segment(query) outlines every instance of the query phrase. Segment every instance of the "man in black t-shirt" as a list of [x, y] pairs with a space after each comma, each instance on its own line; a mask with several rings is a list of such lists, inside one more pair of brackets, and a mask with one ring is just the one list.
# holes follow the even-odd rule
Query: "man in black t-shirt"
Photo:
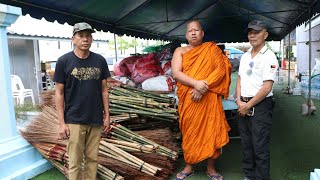
[[75, 47], [74, 51], [68, 53], [60, 57], [57, 62], [54, 75], [55, 87], [55, 99], [59, 122], [60, 123], [59, 134], [61, 139], [68, 139], [67, 151], [69, 159], [69, 170], [68, 175], [70, 180], [77, 180], [82, 179], [81, 165], [84, 156], [84, 169], [83, 178], [87, 180], [95, 180], [97, 171], [97, 160], [102, 127], [104, 132], [110, 127], [109, 107], [109, 96], [107, 86], [107, 79], [110, 75], [106, 61], [102, 56], [92, 52], [89, 49], [93, 41], [92, 34], [94, 31], [89, 24], [83, 22], [74, 24], [72, 42]]

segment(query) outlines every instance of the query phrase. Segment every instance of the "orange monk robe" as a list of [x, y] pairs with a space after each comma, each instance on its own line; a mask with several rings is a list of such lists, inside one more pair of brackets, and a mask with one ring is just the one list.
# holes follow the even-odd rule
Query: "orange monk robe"
[[188, 86], [178, 83], [178, 92], [179, 104], [178, 108], [180, 119], [180, 129], [183, 137], [182, 146], [186, 163], [190, 164], [194, 164], [208, 158], [217, 158], [220, 154], [220, 148], [227, 144], [229, 140], [228, 132], [230, 128], [226, 120], [222, 104], [222, 97], [220, 96], [228, 97], [230, 83], [231, 65], [227, 57], [223, 55], [219, 47], [214, 42], [207, 42], [183, 54], [182, 68], [182, 72], [194, 79], [208, 81], [209, 89], [199, 102], [195, 102], [191, 100], [191, 93], [193, 87]]

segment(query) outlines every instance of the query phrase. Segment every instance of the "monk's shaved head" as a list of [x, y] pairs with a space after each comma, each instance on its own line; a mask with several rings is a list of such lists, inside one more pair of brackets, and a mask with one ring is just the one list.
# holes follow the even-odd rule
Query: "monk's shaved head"
[[202, 31], [202, 27], [200, 21], [196, 19], [193, 19], [187, 22], [187, 28], [188, 30], [188, 26], [192, 23], [195, 23], [199, 25], [199, 26]]
[[194, 19], [195, 20], [192, 20], [187, 23], [186, 34], [186, 38], [189, 44], [189, 45], [196, 46], [197, 46], [202, 44], [202, 40], [204, 36], [204, 31], [203, 33], [202, 27], [199, 21]]

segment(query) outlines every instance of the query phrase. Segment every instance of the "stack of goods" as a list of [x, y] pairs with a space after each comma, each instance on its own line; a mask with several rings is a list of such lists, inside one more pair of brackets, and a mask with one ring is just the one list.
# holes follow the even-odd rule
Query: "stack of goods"
[[[319, 58], [315, 58], [315, 61], [316, 63], [311, 72], [311, 98], [320, 100], [320, 60]], [[307, 98], [309, 94], [309, 72], [307, 71], [305, 72], [301, 72], [302, 75], [301, 78], [302, 96], [303, 95]]]
[[[178, 156], [177, 153], [178, 149], [174, 140], [172, 132], [167, 128], [152, 130], [137, 131], [135, 132], [118, 123], [140, 116], [154, 118], [163, 122], [173, 121], [177, 119], [176, 113], [173, 108], [169, 108], [172, 99], [158, 96], [150, 93], [146, 95], [142, 90], [138, 91], [133, 88], [115, 86], [110, 89], [110, 110], [112, 114], [111, 119], [113, 123], [107, 133], [102, 135], [99, 150], [99, 155], [98, 178], [103, 179], [168, 179], [174, 170], [174, 163]], [[20, 131], [21, 135], [31, 144], [38, 149], [40, 153], [52, 163], [59, 170], [67, 176], [68, 164], [68, 156], [66, 152], [66, 147], [67, 141], [58, 139], [58, 134], [59, 124], [53, 96], [54, 92], [47, 91], [42, 96], [41, 113], [28, 124], [25, 128]]]
[[172, 77], [171, 66], [171, 60], [175, 49], [178, 45], [170, 43], [172, 44], [157, 46], [147, 47], [144, 51], [149, 53], [144, 56], [134, 56], [126, 58], [119, 63], [114, 69], [115, 76], [114, 78], [121, 81], [126, 84], [136, 87], [140, 87], [145, 90], [151, 91], [170, 92], [175, 91], [176, 83]]
[[170, 97], [160, 94], [156, 94], [135, 88], [125, 85], [121, 85], [123, 86], [117, 87], [118, 86], [111, 87], [109, 91], [110, 95], [109, 97], [110, 101], [110, 114], [121, 114], [125, 113], [130, 114], [136, 114], [144, 117], [161, 120], [165, 121], [174, 122], [178, 119], [177, 112], [176, 108], [171, 108], [174, 104], [174, 99]]

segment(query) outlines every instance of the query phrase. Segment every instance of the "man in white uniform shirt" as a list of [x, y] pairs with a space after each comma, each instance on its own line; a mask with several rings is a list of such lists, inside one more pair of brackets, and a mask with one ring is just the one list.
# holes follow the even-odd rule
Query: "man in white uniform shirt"
[[240, 117], [238, 122], [243, 154], [242, 168], [245, 175], [244, 180], [270, 180], [270, 154], [269, 149], [270, 139], [270, 135], [272, 124], [272, 114], [274, 103], [272, 97], [272, 88], [278, 66], [278, 63], [275, 54], [265, 45], [265, 41], [268, 36], [267, 27], [262, 21], [254, 20], [248, 24], [247, 33], [248, 31], [248, 39], [252, 47], [241, 58], [236, 89], [236, 102], [238, 106], [238, 112]]

